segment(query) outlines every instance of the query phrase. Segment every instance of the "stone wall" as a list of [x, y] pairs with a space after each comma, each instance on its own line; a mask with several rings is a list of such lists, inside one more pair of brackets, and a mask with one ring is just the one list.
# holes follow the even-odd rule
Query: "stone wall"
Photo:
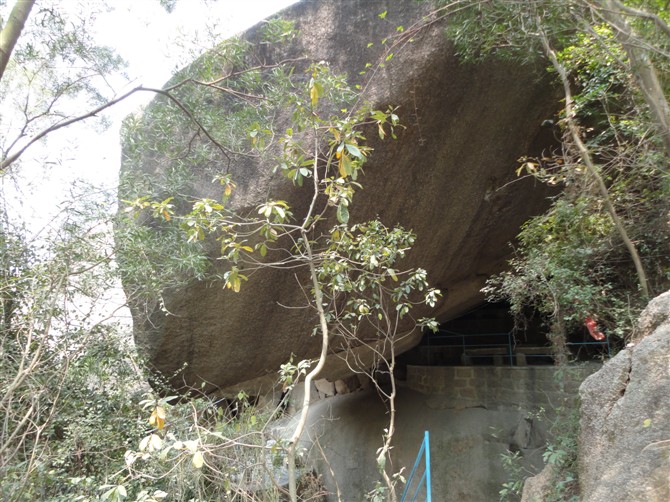
[[440, 396], [446, 402], [453, 401], [454, 407], [465, 408], [479, 406], [489, 409], [504, 406], [510, 406], [528, 409], [543, 407], [548, 409], [558, 405], [561, 397], [567, 395], [576, 396], [578, 387], [583, 380], [602, 366], [598, 363], [589, 363], [562, 369], [552, 366], [531, 366], [521, 367], [499, 366], [420, 366], [408, 365], [406, 386], [424, 394]]

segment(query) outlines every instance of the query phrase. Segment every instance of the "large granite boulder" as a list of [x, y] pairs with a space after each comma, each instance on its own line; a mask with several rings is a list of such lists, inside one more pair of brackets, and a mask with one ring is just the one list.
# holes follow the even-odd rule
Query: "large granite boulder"
[[[351, 84], [364, 83], [363, 96], [379, 108], [395, 105], [405, 127], [396, 141], [372, 141], [375, 150], [365, 168], [364, 190], [357, 195], [351, 216], [353, 222], [379, 217], [386, 225], [400, 224], [418, 234], [417, 243], [406, 265], [426, 267], [432, 284], [446, 292], [445, 299], [432, 314], [443, 322], [482, 302], [481, 290], [487, 277], [502, 269], [520, 225], [529, 217], [547, 207], [547, 189], [529, 179], [518, 179], [515, 173], [520, 155], [539, 155], [555, 144], [554, 131], [540, 125], [561, 106], [555, 89], [548, 84], [541, 66], [531, 67], [503, 61], [462, 64], [444, 35], [444, 21], [426, 17], [431, 2], [370, 2], [366, 0], [339, 2], [309, 0], [296, 4], [281, 14], [295, 22], [300, 34], [284, 57], [305, 57], [307, 61], [327, 61], [333, 70], [348, 75]], [[307, 309], [286, 309], [304, 304], [304, 293], [292, 271], [266, 269], [256, 272], [238, 295], [224, 289], [222, 284], [195, 280], [175, 290], [165, 291], [161, 301], [150, 304], [130, 298], [136, 339], [156, 369], [168, 377], [174, 387], [205, 384], [205, 390], [240, 388], [253, 392], [257, 387], [276, 380], [276, 370], [294, 354], [299, 359], [317, 354], [319, 341], [310, 336], [316, 320]], [[271, 165], [241, 157], [227, 166], [238, 187], [234, 206], [248, 210], [269, 197], [289, 199], [299, 213], [306, 197], [292, 194], [296, 188], [271, 173]], [[412, 41], [397, 49], [394, 58], [374, 75], [358, 75], [367, 63], [382, 55], [382, 39], [398, 33], [400, 24], [407, 30], [423, 25], [412, 34]], [[121, 176], [139, 172], [159, 180], [180, 160], [151, 151], [143, 153], [140, 165], [125, 161]], [[210, 165], [192, 169], [195, 192], [212, 197]], [[332, 357], [323, 375], [335, 380], [349, 371], [339, 359]], [[398, 353], [417, 344], [422, 333], [416, 332], [397, 347]], [[259, 43], [258, 26], [242, 36], [253, 43]], [[185, 135], [172, 140], [190, 147], [194, 137]], [[146, 131], [161, 125], [145, 121], [141, 127]], [[158, 100], [149, 107], [159, 107], [164, 101]], [[388, 11], [383, 20], [378, 14]]]
[[652, 301], [642, 314], [632, 343], [604, 366], [601, 370], [587, 378], [580, 387], [580, 395], [582, 399], [579, 450], [579, 478], [582, 500], [586, 502], [636, 502], [664, 502], [670, 500], [670, 292], [666, 292]]

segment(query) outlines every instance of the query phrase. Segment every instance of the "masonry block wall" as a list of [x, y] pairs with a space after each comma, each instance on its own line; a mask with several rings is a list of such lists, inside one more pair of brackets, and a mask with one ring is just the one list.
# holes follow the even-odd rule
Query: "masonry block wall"
[[509, 367], [505, 366], [418, 366], [408, 365], [405, 386], [425, 394], [440, 395], [464, 407], [473, 407], [480, 406], [490, 409], [500, 406], [511, 406], [527, 409], [541, 407], [554, 408], [562, 404], [561, 400], [568, 396], [577, 396], [577, 389], [582, 381], [601, 367], [599, 363], [589, 363], [581, 365], [562, 368], [547, 366]]

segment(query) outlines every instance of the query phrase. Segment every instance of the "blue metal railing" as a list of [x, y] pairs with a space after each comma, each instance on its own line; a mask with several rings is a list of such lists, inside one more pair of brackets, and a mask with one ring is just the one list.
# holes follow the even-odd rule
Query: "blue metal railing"
[[[525, 366], [526, 359], [545, 360], [550, 362], [554, 356], [550, 347], [529, 346], [517, 345], [513, 332], [501, 333], [462, 333], [441, 329], [438, 333], [429, 335], [425, 344], [428, 348], [428, 365], [434, 365], [434, 350], [447, 349], [453, 349], [460, 352], [460, 365], [470, 365], [475, 361], [485, 359], [493, 360], [494, 365], [500, 365], [504, 361], [511, 366], [516, 364]], [[602, 341], [589, 341], [569, 342], [565, 345], [578, 349], [590, 346], [601, 347], [608, 359], [611, 355], [611, 350], [609, 336]], [[451, 351], [448, 364], [458, 364]], [[522, 362], [516, 360], [523, 357]]]
[[424, 459], [425, 463], [423, 474], [417, 485], [411, 502], [415, 502], [423, 487], [425, 484], [425, 502], [432, 502], [431, 489], [430, 455], [429, 438], [429, 432], [425, 431], [423, 440], [413, 468], [407, 480], [405, 488], [401, 497], [400, 502], [405, 502], [407, 498], [412, 480], [414, 477], [420, 464], [422, 459]]
[[[428, 336], [428, 343], [429, 351], [433, 342], [446, 342], [445, 347], [450, 347], [459, 348], [461, 353], [461, 364], [468, 365], [471, 359], [491, 358], [497, 356], [506, 359], [511, 367], [513, 364], [513, 353], [514, 339], [511, 332], [482, 333], [460, 333], [444, 329], [440, 329], [438, 334], [432, 334]], [[429, 352], [429, 364], [432, 364], [432, 354]]]

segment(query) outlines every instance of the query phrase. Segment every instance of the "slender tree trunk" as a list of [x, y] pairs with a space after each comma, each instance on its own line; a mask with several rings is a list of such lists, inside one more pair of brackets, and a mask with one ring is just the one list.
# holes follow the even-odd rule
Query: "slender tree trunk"
[[657, 75], [655, 68], [652, 63], [647, 52], [642, 48], [641, 39], [636, 34], [620, 12], [626, 8], [617, 0], [599, 0], [601, 16], [614, 28], [615, 37], [626, 53], [630, 62], [631, 70], [637, 81], [643, 96], [649, 108], [656, 127], [662, 138], [666, 154], [670, 158], [670, 109]]
[[[311, 384], [313, 380], [321, 371], [325, 365], [330, 339], [329, 327], [324, 308], [322, 291], [317, 272], [315, 259], [309, 237], [308, 230], [315, 208], [319, 192], [318, 155], [319, 143], [317, 134], [314, 136], [314, 160], [312, 172], [314, 190], [311, 202], [300, 231], [305, 247], [310, 276], [314, 290], [314, 303], [318, 314], [322, 343], [318, 364], [305, 376], [303, 403], [299, 420], [289, 441], [287, 452], [289, 487], [289, 495], [291, 502], [297, 502], [297, 485], [296, 456], [301, 436], [306, 426], [311, 400]], [[314, 122], [313, 126], [316, 132], [317, 126]]]
[[5, 26], [1, 27], [0, 36], [0, 80], [1, 80], [16, 43], [19, 38], [31, 11], [35, 3], [35, 0], [17, 0], [12, 10]]
[[573, 99], [567, 74], [565, 69], [558, 60], [555, 53], [549, 44], [547, 37], [541, 29], [541, 22], [538, 17], [537, 24], [540, 29], [542, 43], [547, 55], [560, 77], [564, 88], [566, 124], [573, 140], [589, 173], [595, 180], [599, 191], [602, 197], [609, 215], [619, 235], [626, 247], [635, 266], [641, 291], [645, 298], [649, 298], [650, 294], [647, 277], [635, 244], [631, 240], [623, 223], [617, 213], [603, 179], [593, 161], [588, 149], [582, 140], [578, 127], [574, 119]]
[[[390, 461], [390, 453], [392, 441], [395, 433], [395, 422], [396, 414], [395, 401], [397, 394], [396, 384], [394, 372], [395, 370], [395, 352], [394, 341], [390, 338], [391, 350], [390, 362], [386, 361], [388, 368], [391, 381], [391, 392], [388, 397], [389, 401], [389, 412], [390, 416], [388, 429], [386, 433], [382, 450], [382, 454]], [[388, 474], [385, 466], [381, 472], [386, 485], [388, 489], [388, 496], [387, 500], [390, 502], [397, 502], [398, 498], [392, 478]]]
[[297, 488], [296, 455], [299, 442], [306, 425], [311, 401], [311, 384], [313, 380], [321, 371], [325, 365], [329, 342], [329, 330], [323, 305], [323, 298], [314, 259], [309, 241], [309, 237], [304, 229], [302, 233], [308, 255], [310, 274], [314, 289], [315, 305], [318, 313], [322, 343], [320, 355], [317, 365], [307, 374], [304, 383], [304, 390], [303, 403], [301, 411], [301, 416], [290, 440], [287, 455], [288, 464], [289, 494], [291, 502], [297, 502]]

